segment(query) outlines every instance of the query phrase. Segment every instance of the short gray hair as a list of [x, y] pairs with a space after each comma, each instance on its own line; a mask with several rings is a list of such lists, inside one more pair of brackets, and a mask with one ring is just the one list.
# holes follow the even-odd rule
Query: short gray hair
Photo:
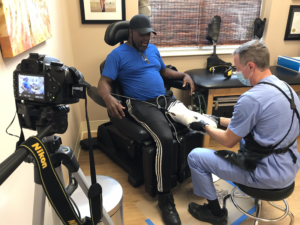
[[244, 66], [249, 62], [253, 62], [259, 69], [263, 71], [268, 68], [269, 68], [270, 62], [270, 55], [269, 51], [264, 43], [258, 40], [254, 40], [247, 42], [242, 45], [236, 49], [233, 53], [233, 55], [239, 54], [239, 62]]

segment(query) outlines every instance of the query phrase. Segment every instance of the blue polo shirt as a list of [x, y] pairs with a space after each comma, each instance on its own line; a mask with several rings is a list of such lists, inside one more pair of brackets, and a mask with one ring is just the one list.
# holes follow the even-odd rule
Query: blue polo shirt
[[27, 89], [31, 89], [31, 88], [28, 81], [23, 81], [23, 83], [22, 83], [25, 88]]
[[148, 58], [150, 65], [144, 59], [135, 49], [131, 47], [126, 44], [122, 44], [111, 52], [107, 57], [104, 68], [102, 72], [102, 76], [105, 76], [114, 80], [118, 80], [122, 87], [125, 96], [131, 97], [140, 100], [147, 100], [153, 98], [155, 98], [160, 95], [165, 95], [165, 91], [164, 84], [163, 80], [159, 72], [166, 67], [156, 46], [150, 43], [147, 48], [143, 53], [144, 56]]
[[[240, 96], [234, 108], [233, 116], [229, 125], [229, 129], [238, 136], [244, 137], [253, 130], [254, 140], [262, 146], [270, 146], [279, 143], [286, 134], [291, 126], [293, 113], [290, 107], [290, 104], [286, 97], [275, 87], [265, 84], [258, 84]], [[249, 182], [261, 183], [272, 188], [283, 188], [289, 185], [293, 182], [300, 167], [300, 158], [297, 149], [297, 140], [291, 148], [297, 159], [296, 165], [292, 161], [292, 157], [289, 151], [283, 154], [273, 154], [257, 161], [257, 166], [256, 171], [250, 172]], [[286, 147], [296, 139], [299, 134], [299, 121], [296, 115], [294, 115], [294, 120], [289, 134], [277, 148]], [[286, 85], [274, 75], [270, 75], [259, 82], [268, 82], [276, 85], [281, 89], [291, 98], [290, 92]], [[293, 90], [294, 100], [298, 111], [300, 114], [300, 106], [299, 99], [296, 93]]]

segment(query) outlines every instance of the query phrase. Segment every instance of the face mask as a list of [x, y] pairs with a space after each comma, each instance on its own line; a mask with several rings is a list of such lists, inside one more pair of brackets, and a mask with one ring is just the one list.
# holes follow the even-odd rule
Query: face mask
[[[252, 85], [251, 84], [250, 79], [249, 79], [245, 79], [245, 78], [242, 72], [243, 72], [243, 70], [246, 68], [247, 64], [242, 71], [237, 71], [236, 70], [236, 75], [240, 82], [246, 86], [254, 86]], [[249, 78], [250, 78], [251, 74], [250, 73]]]

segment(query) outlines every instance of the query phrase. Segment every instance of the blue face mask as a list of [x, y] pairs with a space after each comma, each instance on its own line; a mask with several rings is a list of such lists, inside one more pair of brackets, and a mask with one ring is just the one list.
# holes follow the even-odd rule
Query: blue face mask
[[[243, 70], [246, 68], [247, 64], [242, 71], [237, 71], [236, 70], [236, 75], [240, 82], [246, 86], [254, 86], [252, 85], [251, 84], [250, 79], [246, 79], [245, 78], [242, 72], [243, 72]], [[250, 76], [248, 77], [250, 78]]]
[[245, 79], [244, 76], [241, 71], [237, 71], [236, 74], [236, 75], [240, 82], [246, 86], [252, 86], [249, 79]]

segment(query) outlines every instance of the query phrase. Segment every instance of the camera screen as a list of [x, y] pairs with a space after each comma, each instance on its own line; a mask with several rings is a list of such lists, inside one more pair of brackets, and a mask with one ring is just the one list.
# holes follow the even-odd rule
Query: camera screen
[[44, 76], [34, 76], [18, 74], [19, 92], [19, 96], [29, 98], [33, 100], [36, 99], [36, 100], [40, 99], [40, 100], [44, 99]]

